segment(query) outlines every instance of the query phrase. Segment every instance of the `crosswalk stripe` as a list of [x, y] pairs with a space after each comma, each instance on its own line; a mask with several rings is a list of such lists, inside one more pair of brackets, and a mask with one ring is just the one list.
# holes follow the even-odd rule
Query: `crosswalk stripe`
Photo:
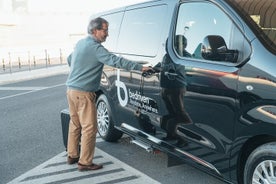
[[103, 164], [103, 169], [93, 171], [79, 172], [76, 164], [70, 165], [67, 164], [66, 159], [67, 153], [63, 152], [22, 175], [9, 182], [8, 184], [32, 184], [36, 183], [53, 184], [73, 183], [84, 184], [107, 184], [120, 183], [135, 184], [148, 183], [155, 184], [159, 183], [143, 173], [126, 164], [106, 153], [98, 148], [95, 148], [95, 156], [93, 160], [96, 163]]

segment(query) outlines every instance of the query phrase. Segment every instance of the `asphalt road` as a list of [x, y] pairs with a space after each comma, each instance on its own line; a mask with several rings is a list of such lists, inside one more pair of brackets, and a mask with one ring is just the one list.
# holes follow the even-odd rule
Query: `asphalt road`
[[[8, 182], [48, 160], [63, 152], [64, 148], [62, 141], [62, 136], [60, 118], [60, 111], [67, 107], [65, 82], [67, 75], [63, 74], [54, 76], [4, 85], [0, 85], [0, 133], [1, 137], [0, 142], [0, 184]], [[101, 150], [110, 155], [145, 174], [158, 182], [163, 183], [212, 184], [223, 184], [223, 182], [196, 169], [187, 165], [182, 165], [167, 168], [166, 154], [161, 153], [156, 155], [150, 154], [135, 145], [129, 143], [129, 137], [124, 137], [118, 143], [98, 142], [97, 147]]]
[[44, 161], [65, 150], [64, 149], [62, 143], [61, 134], [60, 111], [67, 106], [67, 103], [65, 94], [66, 88], [64, 84], [66, 75], [60, 75], [52, 77], [39, 79], [5, 85], [0, 85], [0, 118], [0, 133], [1, 137], [0, 142], [0, 153], [1, 157], [0, 162], [0, 183], [5, 183], [25, 172], [33, 168]]

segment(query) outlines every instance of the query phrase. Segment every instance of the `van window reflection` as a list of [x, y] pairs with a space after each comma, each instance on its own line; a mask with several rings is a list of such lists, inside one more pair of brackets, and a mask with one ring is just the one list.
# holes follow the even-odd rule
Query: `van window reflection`
[[[177, 140], [177, 144], [181, 144], [186, 141], [177, 135], [176, 130], [177, 126], [179, 126], [192, 123], [192, 121], [185, 109], [184, 102], [184, 98], [186, 90], [186, 82], [185, 67], [182, 65], [174, 63], [168, 53], [166, 53], [163, 58], [161, 65], [162, 70], [160, 76], [161, 95], [166, 107], [168, 113], [162, 117], [160, 122], [161, 128], [165, 130], [167, 134], [166, 140]], [[191, 54], [186, 51], [185, 49], [187, 45], [187, 39], [182, 35], [176, 35], [174, 42], [176, 51], [179, 55], [187, 57], [191, 57]]]
[[[215, 61], [214, 57], [209, 58], [207, 57], [203, 57], [201, 52], [202, 50], [202, 45], [204, 40], [207, 36], [212, 35], [220, 37], [224, 39], [226, 48], [234, 51], [239, 51], [244, 50], [244, 43], [240, 40], [244, 40], [242, 35], [233, 22], [220, 8], [212, 4], [203, 2], [198, 2], [196, 3], [184, 3], [180, 5], [175, 33], [175, 35], [183, 35], [188, 39], [189, 43], [186, 48], [187, 51], [192, 54], [193, 58]], [[230, 53], [232, 59], [231, 61], [227, 58], [226, 62], [237, 62], [237, 56], [241, 59], [249, 53], [240, 53], [240, 51], [238, 55], [234, 53], [234, 54]], [[225, 61], [220, 58], [219, 62], [220, 61]], [[182, 56], [181, 52], [178, 56]], [[207, 14], [206, 12], [213, 12]], [[217, 52], [216, 49], [212, 51]], [[182, 55], [186, 58], [187, 56]]]

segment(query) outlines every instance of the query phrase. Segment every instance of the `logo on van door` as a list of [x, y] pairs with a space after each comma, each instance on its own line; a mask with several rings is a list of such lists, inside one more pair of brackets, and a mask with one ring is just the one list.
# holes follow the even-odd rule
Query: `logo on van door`
[[[127, 105], [128, 99], [127, 91], [126, 86], [123, 82], [120, 81], [120, 71], [121, 70], [117, 69], [117, 81], [116, 79], [115, 84], [117, 87], [117, 94], [120, 105], [124, 107], [125, 106]], [[124, 100], [122, 97], [120, 88], [122, 88], [122, 89], [124, 93]]]
[[138, 91], [137, 90], [133, 91], [130, 89], [127, 90], [125, 83], [121, 82], [120, 79], [120, 71], [118, 68], [117, 73], [117, 81], [116, 79], [115, 84], [117, 87], [117, 94], [120, 105], [124, 107], [129, 103], [129, 104], [138, 108], [144, 110], [148, 112], [158, 113], [158, 110], [156, 101], [149, 97], [143, 95]]

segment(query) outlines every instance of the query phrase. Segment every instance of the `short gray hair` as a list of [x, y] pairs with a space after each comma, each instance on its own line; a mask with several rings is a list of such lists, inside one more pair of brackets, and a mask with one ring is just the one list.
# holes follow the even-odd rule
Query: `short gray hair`
[[108, 24], [108, 21], [100, 17], [93, 19], [89, 22], [88, 29], [88, 34], [92, 34], [93, 30], [97, 29], [98, 30], [102, 29], [102, 25], [105, 24], [109, 25]]

